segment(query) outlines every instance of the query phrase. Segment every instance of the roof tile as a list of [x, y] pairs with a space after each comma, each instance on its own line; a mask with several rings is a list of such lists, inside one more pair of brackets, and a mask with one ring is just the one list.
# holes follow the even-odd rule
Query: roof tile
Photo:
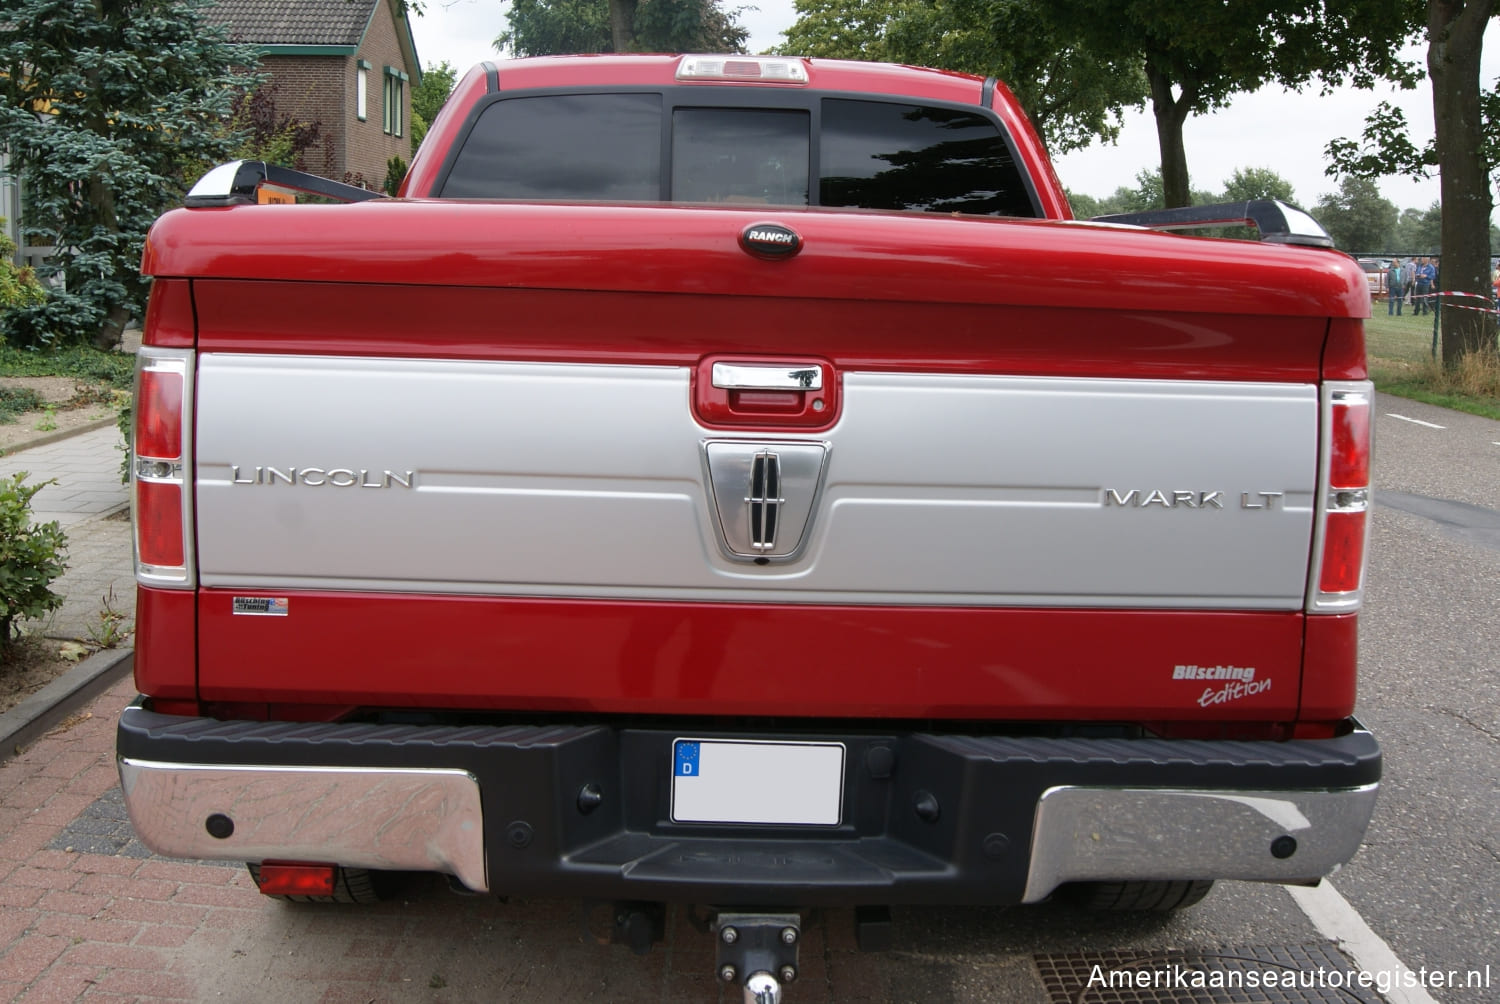
[[358, 45], [373, 14], [376, 0], [218, 0], [204, 12], [209, 19], [228, 25], [231, 40], [262, 45]]

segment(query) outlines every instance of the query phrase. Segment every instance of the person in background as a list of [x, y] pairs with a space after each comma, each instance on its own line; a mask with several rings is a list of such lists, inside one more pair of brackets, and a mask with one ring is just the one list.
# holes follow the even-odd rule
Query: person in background
[[1413, 296], [1413, 314], [1418, 315], [1432, 313], [1431, 296], [1437, 271], [1426, 256], [1416, 260], [1413, 270], [1414, 289]]
[[1393, 258], [1387, 272], [1387, 295], [1388, 315], [1401, 316], [1403, 301], [1406, 293], [1408, 269], [1402, 265], [1399, 258]]
[[1439, 316], [1442, 299], [1440, 293], [1440, 261], [1436, 258], [1429, 258], [1428, 262], [1432, 269], [1431, 287], [1432, 291], [1430, 302], [1432, 311], [1435, 318]]

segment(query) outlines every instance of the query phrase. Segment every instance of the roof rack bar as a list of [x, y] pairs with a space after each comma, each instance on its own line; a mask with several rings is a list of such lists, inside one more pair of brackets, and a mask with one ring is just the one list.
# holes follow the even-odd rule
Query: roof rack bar
[[184, 201], [187, 207], [210, 207], [257, 203], [259, 186], [266, 184], [345, 202], [365, 201], [383, 197], [382, 193], [334, 181], [307, 173], [259, 161], [234, 161], [214, 167], [195, 184]]
[[1093, 222], [1133, 225], [1158, 230], [1179, 230], [1231, 225], [1252, 225], [1259, 231], [1262, 242], [1333, 248], [1333, 240], [1311, 216], [1299, 208], [1272, 199], [1260, 199], [1240, 202], [1224, 203], [1094, 217]]

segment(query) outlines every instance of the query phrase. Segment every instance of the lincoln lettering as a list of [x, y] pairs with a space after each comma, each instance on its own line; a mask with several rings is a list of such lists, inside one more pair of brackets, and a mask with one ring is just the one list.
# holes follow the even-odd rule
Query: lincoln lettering
[[385, 488], [400, 487], [410, 489], [414, 487], [417, 472], [410, 470], [399, 472], [389, 470], [373, 471], [366, 469], [355, 469], [307, 467], [303, 468], [289, 467], [284, 469], [266, 466], [256, 466], [247, 473], [238, 465], [231, 465], [231, 484], [270, 485], [279, 483], [315, 487], [327, 486], [343, 488]]

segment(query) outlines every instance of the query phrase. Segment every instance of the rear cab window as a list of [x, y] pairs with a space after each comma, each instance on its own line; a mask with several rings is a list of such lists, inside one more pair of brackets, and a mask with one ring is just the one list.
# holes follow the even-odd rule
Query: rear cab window
[[1013, 147], [997, 118], [980, 108], [890, 99], [735, 89], [716, 89], [709, 104], [704, 89], [672, 88], [641, 92], [499, 94], [476, 110], [438, 188], [442, 198], [559, 201], [610, 201], [783, 206], [820, 206], [1039, 218], [1035, 194], [1017, 163]]

